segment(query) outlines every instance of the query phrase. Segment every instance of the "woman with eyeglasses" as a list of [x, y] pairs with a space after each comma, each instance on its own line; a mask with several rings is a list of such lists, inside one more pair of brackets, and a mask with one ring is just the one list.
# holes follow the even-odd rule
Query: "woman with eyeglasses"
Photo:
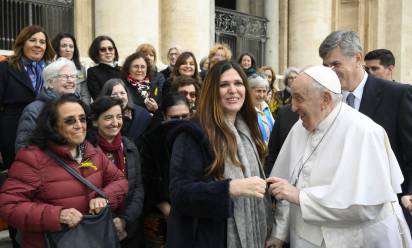
[[123, 65], [122, 72], [122, 77], [125, 82], [129, 92], [130, 92], [131, 98], [130, 100], [136, 105], [146, 108], [149, 112], [154, 113], [159, 107], [161, 101], [162, 93], [162, 86], [152, 81], [154, 73], [150, 64], [149, 60], [145, 54], [140, 52], [136, 52], [128, 56], [125, 61]]
[[[37, 125], [29, 142], [30, 146], [20, 149], [8, 173], [8, 178], [4, 183], [0, 191], [0, 218], [18, 229], [21, 234], [21, 247], [40, 248], [46, 247], [45, 238], [45, 233], [62, 231], [67, 228], [76, 228], [86, 214], [99, 214], [105, 206], [109, 206], [114, 212], [122, 205], [128, 190], [128, 185], [123, 173], [106, 156], [100, 148], [96, 148], [86, 140], [88, 106], [74, 95], [70, 94], [60, 97], [45, 105], [38, 118]], [[99, 196], [69, 173], [45, 151], [52, 153], [70, 166], [107, 195], [107, 200]]]
[[57, 58], [63, 57], [74, 62], [77, 70], [77, 74], [76, 93], [79, 94], [81, 100], [83, 100], [86, 104], [90, 104], [91, 100], [90, 94], [88, 88], [86, 78], [86, 71], [84, 67], [80, 62], [80, 56], [79, 51], [76, 40], [72, 34], [66, 33], [58, 33], [52, 41], [52, 45], [56, 53]]
[[93, 123], [93, 128], [88, 131], [88, 140], [94, 145], [100, 147], [107, 157], [110, 160], [126, 175], [128, 183], [128, 193], [123, 205], [123, 209], [115, 213], [114, 222], [122, 247], [130, 247], [137, 248], [142, 246], [143, 236], [141, 215], [143, 210], [144, 191], [141, 172], [140, 157], [138, 150], [131, 140], [121, 134], [121, 130], [123, 125], [123, 101], [118, 98], [113, 98], [109, 96], [98, 97], [90, 106], [91, 110], [91, 119]]
[[109, 96], [121, 99], [122, 103], [123, 123], [121, 131], [122, 135], [127, 137], [134, 142], [135, 145], [140, 149], [142, 142], [142, 137], [144, 132], [148, 127], [151, 122], [152, 117], [150, 113], [144, 108], [138, 105], [135, 105], [130, 99], [132, 99], [129, 91], [122, 79], [109, 79], [104, 85], [102, 89], [99, 97], [104, 96]]
[[190, 112], [188, 102], [184, 96], [176, 92], [165, 95], [163, 105], [152, 123], [152, 127], [144, 134], [142, 150], [141, 149], [142, 159], [143, 177], [145, 189], [145, 205], [144, 218], [145, 240], [146, 247], [164, 247], [166, 239], [166, 220], [170, 213], [169, 176], [169, 172], [170, 154], [166, 144], [168, 133], [177, 120], [186, 120], [190, 118]]
[[211, 68], [203, 85], [196, 113], [191, 122], [182, 122], [170, 132], [168, 142], [171, 146], [170, 175], [170, 191], [171, 209], [168, 221], [168, 227], [167, 241], [168, 247], [212, 247], [216, 248], [233, 247], [263, 248], [270, 231], [270, 195], [265, 193], [266, 187], [265, 177], [261, 161], [265, 154], [265, 144], [261, 137], [255, 112], [250, 93], [246, 76], [238, 64], [230, 61], [220, 61]]
[[37, 98], [24, 109], [19, 121], [16, 137], [15, 148], [16, 152], [23, 147], [27, 146], [30, 137], [37, 124], [37, 119], [45, 104], [65, 94], [71, 94], [75, 93], [76, 88], [77, 70], [73, 62], [61, 56], [60, 58], [48, 65], [43, 71], [43, 77], [45, 82], [45, 86], [40, 93]]
[[119, 57], [118, 51], [114, 42], [109, 36], [97, 36], [93, 41], [89, 49], [89, 57], [98, 65], [91, 67], [87, 70], [87, 83], [90, 94], [93, 99], [96, 99], [100, 93], [101, 89], [106, 81], [113, 78], [121, 78], [120, 68], [117, 64]]
[[144, 43], [137, 46], [136, 52], [144, 54], [148, 62], [150, 74], [148, 73], [150, 84], [151, 84], [152, 94], [146, 103], [145, 103], [150, 112], [155, 112], [161, 104], [163, 94], [163, 90], [166, 80], [161, 72], [158, 71], [156, 65], [157, 57], [157, 53], [153, 45], [148, 43]]
[[248, 81], [253, 103], [257, 114], [258, 123], [262, 138], [267, 145], [268, 145], [271, 132], [275, 121], [269, 108], [269, 106], [266, 102], [267, 95], [269, 90], [269, 84], [265, 74], [258, 73], [254, 74], [248, 78]]

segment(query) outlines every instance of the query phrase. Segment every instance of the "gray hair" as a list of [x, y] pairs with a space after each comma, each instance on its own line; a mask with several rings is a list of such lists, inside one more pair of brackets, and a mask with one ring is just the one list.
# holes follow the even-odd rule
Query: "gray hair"
[[49, 81], [56, 77], [60, 72], [63, 68], [68, 67], [71, 69], [73, 74], [77, 74], [77, 69], [73, 61], [63, 57], [59, 57], [57, 60], [51, 63], [45, 67], [42, 73], [42, 75], [47, 87], [49, 86]]
[[342, 94], [340, 93], [335, 93], [331, 91], [324, 86], [319, 83], [315, 80], [311, 78], [311, 84], [310, 84], [312, 89], [320, 93], [322, 93], [326, 92], [330, 93], [332, 98], [333, 106], [335, 106], [340, 102], [342, 101]]
[[324, 60], [332, 50], [336, 48], [340, 48], [343, 55], [347, 57], [351, 57], [355, 56], [355, 54], [364, 51], [361, 44], [360, 39], [357, 33], [353, 31], [335, 31], [328, 35], [325, 39], [321, 44], [319, 48], [319, 56]]
[[248, 78], [248, 80], [249, 88], [252, 89], [258, 87], [265, 87], [267, 91], [268, 89], [269, 91], [269, 83], [265, 74], [260, 73], [256, 73], [252, 75]]
[[292, 72], [298, 74], [300, 73], [300, 69], [296, 67], [289, 67], [285, 70], [284, 75], [284, 85], [285, 87], [288, 86], [288, 80], [289, 76]]

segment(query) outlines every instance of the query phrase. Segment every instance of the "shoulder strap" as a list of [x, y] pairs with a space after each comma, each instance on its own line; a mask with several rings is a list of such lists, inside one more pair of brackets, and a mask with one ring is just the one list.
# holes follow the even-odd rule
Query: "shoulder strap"
[[107, 199], [107, 195], [93, 184], [82, 176], [76, 170], [71, 167], [55, 154], [49, 150], [48, 149], [44, 151], [47, 155], [53, 159], [65, 169], [65, 170], [79, 181], [84, 184], [89, 188], [94, 191], [100, 196], [106, 199]]

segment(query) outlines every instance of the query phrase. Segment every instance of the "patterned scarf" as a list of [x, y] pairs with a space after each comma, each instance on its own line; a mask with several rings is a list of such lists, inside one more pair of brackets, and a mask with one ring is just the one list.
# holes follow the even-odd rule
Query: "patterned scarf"
[[150, 82], [147, 76], [142, 80], [140, 81], [135, 79], [129, 74], [127, 79], [130, 84], [134, 87], [135, 87], [137, 94], [143, 97], [143, 99], [146, 99], [148, 96], [149, 98], [150, 90]]
[[37, 97], [38, 93], [39, 94], [43, 87], [44, 83], [44, 81], [42, 77], [42, 72], [46, 64], [44, 60], [37, 61], [39, 62], [29, 60], [26, 58], [22, 58], [21, 61], [31, 81], [33, 89]]

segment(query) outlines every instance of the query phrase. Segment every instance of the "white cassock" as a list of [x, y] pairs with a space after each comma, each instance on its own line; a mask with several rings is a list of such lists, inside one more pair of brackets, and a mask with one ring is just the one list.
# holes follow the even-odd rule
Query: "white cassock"
[[285, 241], [290, 236], [291, 247], [301, 248], [322, 247], [366, 247], [370, 248], [385, 247], [411, 247], [411, 240], [410, 233], [399, 205], [396, 193], [401, 193], [402, 174], [384, 129], [369, 118], [343, 103], [339, 103], [327, 117], [319, 124], [318, 128], [311, 132], [307, 131], [300, 120], [293, 126], [282, 148], [270, 176], [277, 176], [288, 180], [292, 183], [297, 182], [297, 186], [300, 190], [300, 206], [283, 201], [277, 202], [272, 236]]

